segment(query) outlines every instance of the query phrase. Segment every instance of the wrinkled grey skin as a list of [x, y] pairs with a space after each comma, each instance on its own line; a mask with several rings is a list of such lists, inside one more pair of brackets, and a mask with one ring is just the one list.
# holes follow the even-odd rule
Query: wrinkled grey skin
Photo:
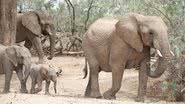
[[[57, 71], [52, 67], [46, 64], [32, 64], [31, 67], [30, 76], [32, 80], [31, 88], [30, 93], [32, 93], [32, 94], [40, 92], [42, 89], [42, 82], [45, 80], [46, 81], [45, 94], [49, 94], [49, 89], [50, 81], [53, 81], [54, 85], [54, 90], [56, 94], [57, 92], [56, 88], [57, 80], [57, 76], [59, 76], [62, 71], [61, 69]], [[38, 86], [38, 88], [35, 88], [36, 83]]]
[[12, 76], [12, 72], [15, 71], [19, 79], [21, 84], [21, 89], [19, 90], [23, 93], [27, 93], [28, 91], [26, 87], [27, 77], [28, 79], [29, 73], [31, 62], [31, 56], [30, 52], [26, 47], [22, 46], [22, 47], [14, 45], [10, 46], [6, 46], [0, 45], [0, 70], [4, 70], [3, 71], [5, 74], [5, 83], [3, 92], [6, 93], [8, 93], [10, 90], [10, 83]]
[[29, 11], [31, 12], [22, 13], [18, 13], [17, 16], [17, 22], [16, 39], [16, 43], [18, 43], [24, 41], [25, 41], [25, 48], [26, 46], [29, 50], [32, 46], [32, 44], [35, 48], [37, 53], [38, 53], [39, 59], [39, 63], [44, 63], [46, 60], [42, 47], [41, 42], [41, 36], [49, 36], [50, 42], [50, 57], [49, 55], [48, 59], [52, 59], [54, 57], [55, 39], [55, 31], [53, 23], [51, 16], [47, 13], [42, 11]]
[[[170, 45], [168, 39], [167, 27], [161, 18], [156, 16], [146, 16], [132, 13], [125, 16], [120, 20], [112, 19], [99, 19], [92, 24], [84, 35], [82, 45], [90, 70], [89, 81], [86, 88], [85, 96], [97, 98], [101, 97], [99, 86], [98, 78], [99, 72], [103, 71], [108, 72], [112, 72], [112, 87], [103, 94], [105, 99], [116, 99], [116, 93], [120, 90], [124, 69], [135, 68], [139, 66], [139, 80], [138, 95], [136, 101], [144, 102], [144, 97], [146, 93], [147, 84], [148, 76], [155, 78], [160, 77], [166, 69], [169, 61], [172, 55], [170, 48]], [[157, 60], [158, 64], [157, 68], [153, 71], [149, 69], [150, 55], [150, 48], [156, 49], [158, 53], [160, 52], [162, 56]], [[87, 73], [87, 63], [84, 71]]]

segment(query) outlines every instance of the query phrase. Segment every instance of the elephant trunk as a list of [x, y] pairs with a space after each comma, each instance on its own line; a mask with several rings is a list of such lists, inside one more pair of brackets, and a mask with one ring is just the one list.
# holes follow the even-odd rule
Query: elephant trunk
[[24, 93], [28, 93], [26, 83], [30, 73], [30, 71], [31, 63], [30, 65], [31, 61], [24, 61], [23, 65], [22, 66], [22, 70], [23, 68], [22, 72], [23, 76], [21, 82], [21, 92]]
[[23, 77], [24, 81], [27, 81], [28, 78], [30, 73], [31, 61], [25, 61], [24, 63], [23, 74], [24, 79]]
[[158, 64], [158, 65], [156, 69], [155, 68], [153, 72], [149, 67], [149, 70], [147, 70], [147, 75], [152, 78], [157, 78], [161, 76], [167, 68], [168, 66], [168, 64], [169, 60], [164, 58], [160, 58], [157, 60]]
[[55, 45], [55, 35], [53, 33], [52, 36], [51, 34], [49, 38], [50, 40], [50, 56], [47, 58], [50, 60], [54, 57], [54, 53]]
[[[161, 38], [164, 40], [160, 40], [159, 47], [160, 48], [154, 47], [157, 49], [157, 54], [158, 52], [159, 57], [157, 61], [157, 65], [158, 65], [156, 69], [153, 70], [155, 71], [150, 70], [150, 67], [148, 71], [147, 69], [147, 75], [152, 78], [157, 78], [161, 76], [167, 68], [171, 57], [172, 57], [173, 54], [171, 50], [170, 51], [170, 46], [168, 40], [168, 38], [166, 37]], [[155, 44], [153, 45], [155, 46]]]

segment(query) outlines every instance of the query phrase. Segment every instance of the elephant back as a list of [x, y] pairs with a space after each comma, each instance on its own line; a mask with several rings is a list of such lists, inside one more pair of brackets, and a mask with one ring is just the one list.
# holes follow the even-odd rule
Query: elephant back
[[88, 39], [90, 40], [87, 40], [93, 43], [96, 43], [97, 47], [98, 46], [107, 42], [108, 38], [110, 37], [112, 33], [115, 29], [115, 24], [116, 24], [118, 20], [114, 19], [102, 18], [103, 19], [99, 19], [91, 25], [86, 34]]

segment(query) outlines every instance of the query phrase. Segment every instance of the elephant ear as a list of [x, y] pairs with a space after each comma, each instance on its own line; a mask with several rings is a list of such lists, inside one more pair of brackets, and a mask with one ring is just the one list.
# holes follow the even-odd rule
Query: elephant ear
[[24, 26], [34, 34], [38, 36], [42, 35], [41, 34], [41, 28], [39, 20], [39, 18], [35, 12], [27, 12], [29, 13], [25, 13], [22, 17], [22, 25]]
[[18, 65], [17, 58], [17, 53], [15, 47], [11, 46], [7, 48], [6, 48], [5, 52], [7, 55], [8, 59], [12, 62], [14, 66], [17, 66]]
[[48, 12], [40, 11], [34, 11], [37, 15], [39, 18], [40, 25], [41, 24], [43, 25], [48, 24], [53, 24], [51, 22], [51, 18]]
[[121, 20], [118, 21], [115, 26], [116, 28], [116, 34], [123, 40], [138, 52], [142, 52], [143, 48], [143, 44], [141, 38], [139, 34], [139, 25], [137, 19], [133, 16], [127, 16], [125, 17]]

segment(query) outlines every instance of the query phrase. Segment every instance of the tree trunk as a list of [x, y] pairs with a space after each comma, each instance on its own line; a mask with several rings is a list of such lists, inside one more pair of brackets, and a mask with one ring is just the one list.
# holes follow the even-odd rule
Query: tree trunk
[[71, 31], [71, 16], [72, 18], [71, 13], [71, 8], [69, 2], [68, 4], [68, 0], [65, 0], [65, 2], [66, 2], [69, 14], [70, 21], [69, 24], [70, 25], [69, 28]]
[[[17, 13], [16, 9], [17, 11], [16, 4], [16, 0], [0, 0], [0, 44], [6, 45], [7, 46], [11, 45], [15, 43], [16, 27], [16, 11]], [[0, 74], [3, 73], [1, 68], [0, 70]]]
[[[71, 30], [72, 36], [73, 36], [76, 30], [75, 17], [76, 19], [75, 12], [75, 8], [71, 1], [69, 0], [65, 0], [66, 4], [67, 3], [69, 10], [71, 6], [72, 10], [72, 14], [71, 21]], [[69, 7], [69, 5], [70, 5], [70, 6]]]
[[4, 45], [13, 45], [11, 44], [15, 43], [16, 26], [16, 0], [0, 0], [0, 43]]

